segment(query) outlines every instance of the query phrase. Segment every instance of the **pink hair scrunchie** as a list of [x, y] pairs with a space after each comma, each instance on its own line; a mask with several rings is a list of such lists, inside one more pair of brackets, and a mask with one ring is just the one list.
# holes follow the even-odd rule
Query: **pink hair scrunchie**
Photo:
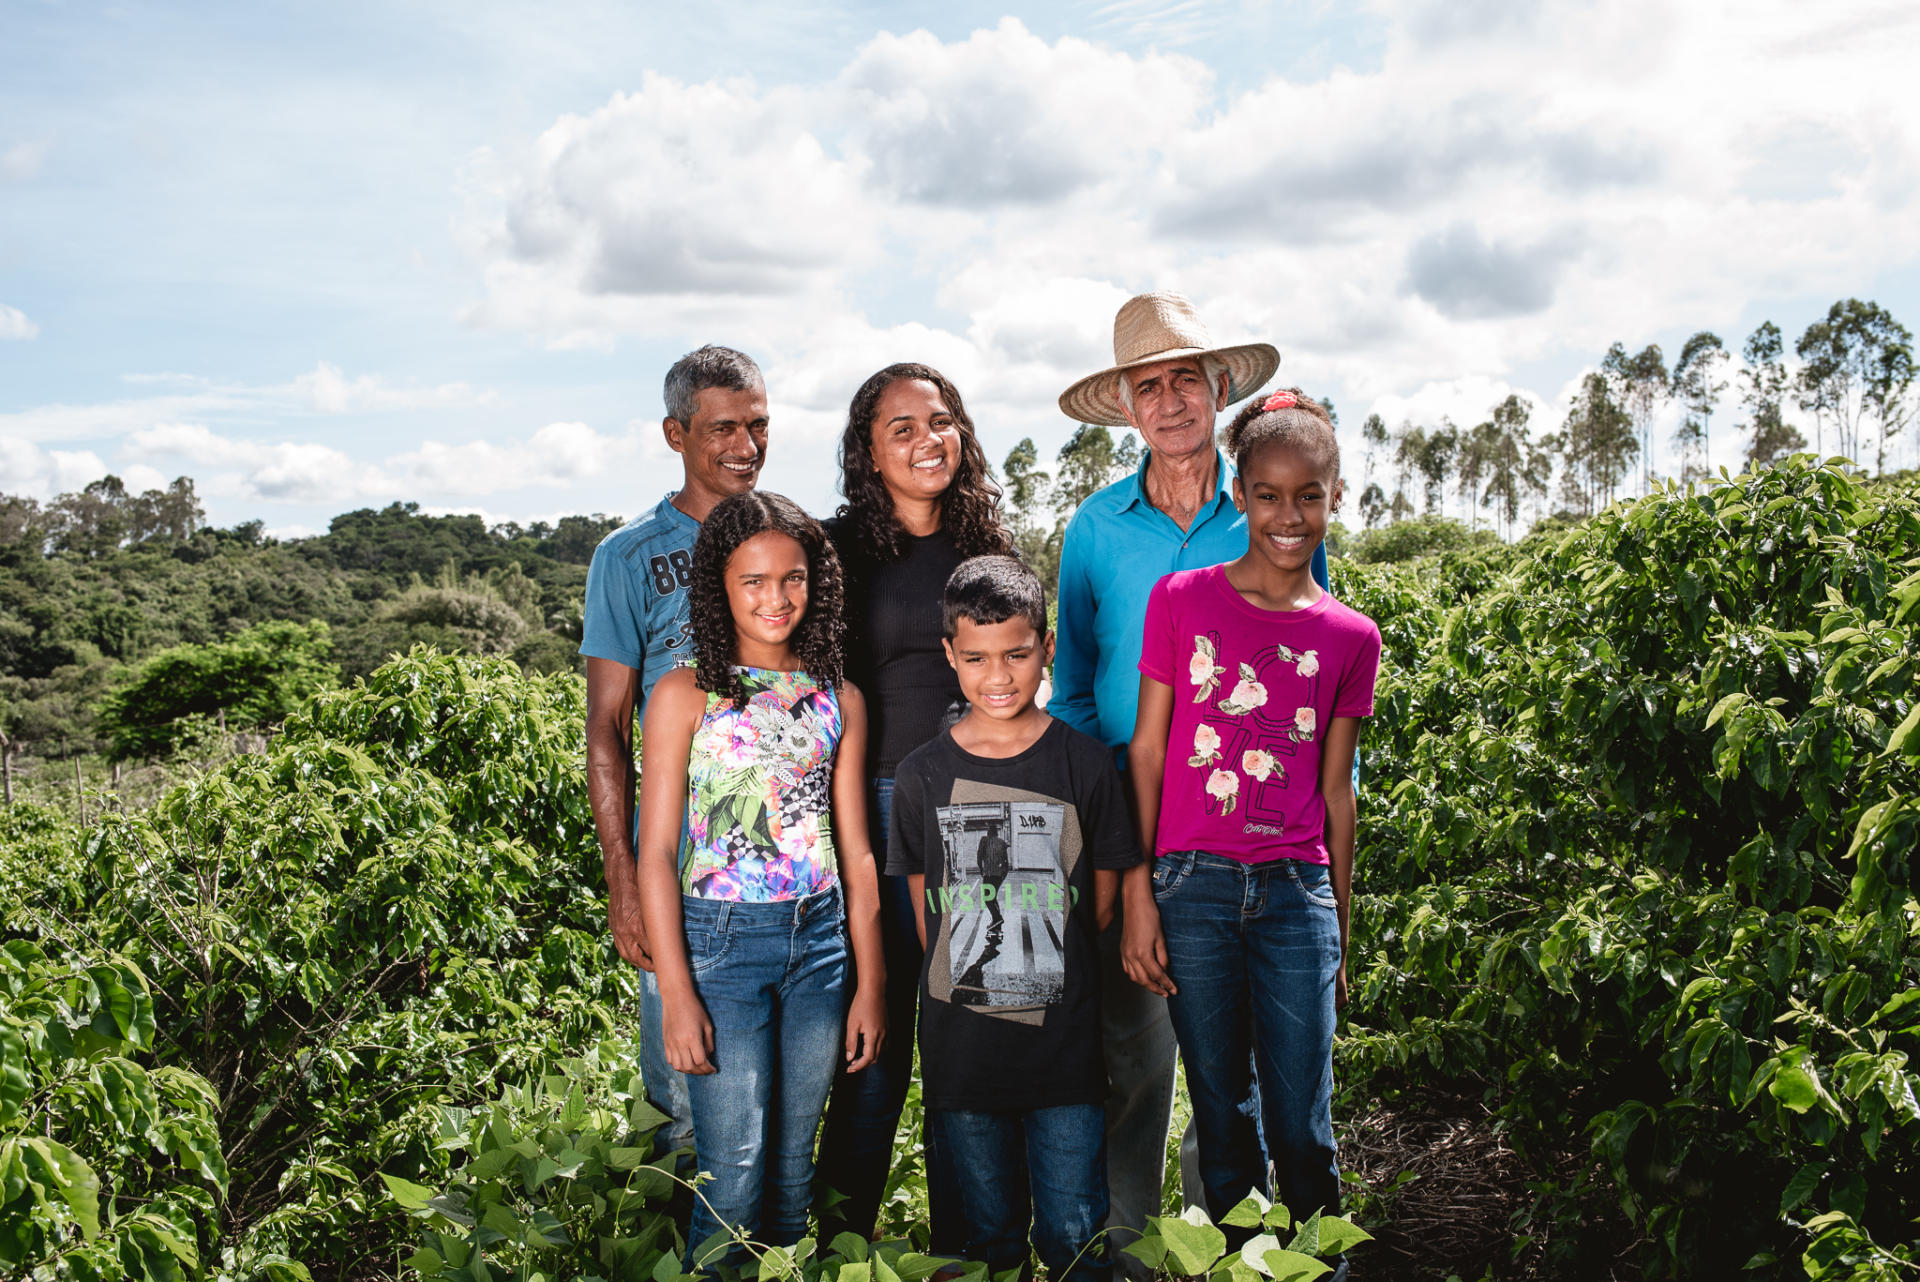
[[1262, 412], [1270, 412], [1287, 408], [1293, 408], [1298, 406], [1298, 399], [1291, 391], [1281, 391], [1272, 395], [1264, 401], [1261, 407]]

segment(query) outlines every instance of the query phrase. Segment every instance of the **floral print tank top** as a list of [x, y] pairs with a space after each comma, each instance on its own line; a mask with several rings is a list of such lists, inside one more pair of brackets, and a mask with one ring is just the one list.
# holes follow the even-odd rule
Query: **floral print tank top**
[[743, 707], [712, 693], [690, 746], [688, 821], [680, 859], [683, 892], [699, 897], [743, 902], [775, 902], [805, 897], [835, 886], [838, 865], [831, 830], [831, 778], [842, 719], [836, 692], [803, 673], [736, 666], [748, 699]]

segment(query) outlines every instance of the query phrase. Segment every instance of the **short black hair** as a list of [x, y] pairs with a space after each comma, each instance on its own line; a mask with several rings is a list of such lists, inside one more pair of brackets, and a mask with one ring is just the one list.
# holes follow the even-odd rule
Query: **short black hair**
[[1038, 576], [1016, 557], [1001, 555], [975, 556], [961, 563], [948, 579], [943, 596], [943, 635], [950, 641], [956, 636], [958, 622], [963, 618], [986, 626], [1023, 616], [1043, 639], [1047, 633], [1046, 592]]
[[735, 391], [746, 391], [764, 388], [764, 378], [757, 364], [745, 354], [730, 348], [709, 344], [683, 356], [669, 369], [664, 382], [663, 395], [668, 416], [685, 425], [690, 425], [696, 410], [697, 392], [711, 388]]

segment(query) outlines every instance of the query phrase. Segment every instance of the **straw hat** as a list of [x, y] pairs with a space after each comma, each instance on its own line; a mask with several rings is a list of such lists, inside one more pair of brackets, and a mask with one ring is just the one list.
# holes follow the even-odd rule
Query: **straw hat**
[[1119, 400], [1119, 375], [1130, 369], [1172, 359], [1209, 354], [1223, 362], [1229, 374], [1229, 404], [1257, 390], [1274, 375], [1282, 358], [1271, 344], [1256, 343], [1216, 348], [1188, 298], [1173, 292], [1153, 292], [1132, 297], [1119, 309], [1114, 322], [1114, 366], [1076, 382], [1059, 397], [1062, 413], [1079, 422], [1121, 427], [1128, 424]]

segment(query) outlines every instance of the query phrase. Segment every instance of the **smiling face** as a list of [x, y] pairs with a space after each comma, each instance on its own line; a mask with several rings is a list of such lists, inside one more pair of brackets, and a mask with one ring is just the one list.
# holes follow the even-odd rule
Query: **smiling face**
[[754, 488], [765, 458], [768, 432], [768, 411], [764, 386], [744, 390], [705, 388], [695, 394], [695, 409], [690, 424], [669, 417], [662, 423], [669, 446], [684, 457], [686, 510], [697, 519], [704, 519], [705, 513], [722, 498]]
[[746, 666], [778, 667], [788, 652], [793, 635], [804, 616], [808, 600], [809, 572], [806, 551], [795, 538], [776, 531], [765, 531], [746, 540], [731, 554], [724, 572], [724, 582], [736, 637], [737, 661]]
[[1329, 473], [1325, 464], [1291, 443], [1275, 442], [1247, 452], [1234, 482], [1234, 501], [1247, 515], [1250, 552], [1283, 571], [1296, 572], [1310, 567], [1314, 551], [1325, 538], [1332, 508], [1341, 493], [1338, 477]]
[[895, 502], [939, 500], [953, 483], [959, 462], [961, 428], [934, 385], [922, 379], [900, 378], [888, 385], [879, 398], [871, 425], [871, 445], [875, 468]]
[[1213, 450], [1215, 417], [1226, 404], [1226, 374], [1210, 387], [1199, 360], [1183, 357], [1121, 372], [1131, 390], [1132, 407], [1121, 401], [1123, 412], [1156, 454], [1169, 459], [1190, 457]]
[[975, 712], [996, 720], [1011, 720], [1032, 710], [1046, 667], [1052, 658], [1052, 638], [1043, 638], [1028, 617], [1017, 615], [999, 623], [987, 624], [963, 617], [955, 621], [954, 637], [944, 642], [948, 659], [955, 670], [963, 696]]

